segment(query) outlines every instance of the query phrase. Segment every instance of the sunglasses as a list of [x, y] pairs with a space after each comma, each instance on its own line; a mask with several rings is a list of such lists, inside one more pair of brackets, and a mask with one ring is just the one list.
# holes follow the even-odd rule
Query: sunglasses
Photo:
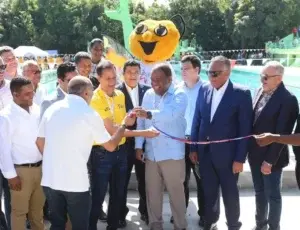
[[4, 65], [0, 65], [0, 71], [5, 71], [5, 70], [7, 66], [6, 64]]
[[219, 76], [222, 72], [225, 72], [223, 71], [206, 71], [206, 73], [207, 75], [212, 77], [215, 78]]
[[266, 81], [271, 78], [278, 76], [281, 76], [277, 74], [278, 75], [270, 75], [264, 74], [260, 74], [261, 79], [265, 81]]

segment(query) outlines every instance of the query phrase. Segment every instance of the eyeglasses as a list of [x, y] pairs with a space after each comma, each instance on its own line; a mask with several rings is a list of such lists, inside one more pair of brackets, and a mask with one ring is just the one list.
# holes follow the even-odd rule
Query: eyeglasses
[[270, 75], [264, 74], [260, 74], [261, 79], [265, 81], [267, 81], [268, 79], [278, 76], [282, 76], [277, 74], [278, 75]]
[[5, 63], [4, 65], [0, 65], [0, 71], [2, 71], [2, 72], [6, 70], [7, 65]]
[[41, 70], [37, 70], [32, 72], [35, 74], [40, 74], [41, 72]]
[[206, 71], [206, 73], [209, 77], [210, 76], [214, 78], [218, 77], [221, 73], [225, 71], [226, 70], [222, 71]]

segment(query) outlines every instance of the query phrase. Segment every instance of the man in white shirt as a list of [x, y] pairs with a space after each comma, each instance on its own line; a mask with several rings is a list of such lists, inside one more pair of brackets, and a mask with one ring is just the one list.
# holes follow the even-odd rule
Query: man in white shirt
[[0, 56], [3, 58], [4, 62], [7, 66], [5, 73], [5, 79], [10, 80], [16, 77], [20, 77], [20, 75], [18, 72], [18, 61], [14, 53], [14, 51], [12, 47], [6, 46], [1, 46], [0, 49]]
[[[3, 60], [0, 55], [0, 111], [6, 106], [12, 102], [12, 95], [10, 89], [10, 81], [9, 81], [4, 78], [5, 74], [6, 66]], [[2, 192], [5, 191], [5, 197], [4, 195], [5, 203], [5, 208], [6, 206], [5, 215], [2, 211], [2, 206], [0, 201], [1, 208], [0, 206], [0, 230], [2, 226], [5, 230], [7, 228], [6, 219], [5, 221], [5, 216], [7, 220], [10, 220], [10, 211], [11, 213], [10, 206], [10, 196], [8, 186], [3, 186], [3, 184], [7, 185], [7, 181], [3, 176], [1, 172], [0, 175], [0, 195], [2, 195]], [[10, 223], [8, 223], [9, 229], [10, 227]]]
[[40, 112], [38, 106], [33, 104], [34, 89], [31, 81], [25, 78], [14, 78], [11, 82], [10, 87], [13, 97], [13, 103], [5, 108], [0, 113], [0, 160], [1, 170], [5, 178], [7, 178], [10, 189], [12, 210], [11, 215], [11, 230], [17, 230], [24, 229], [26, 220], [27, 213], [33, 229], [40, 230], [44, 230], [43, 217], [43, 207], [45, 200], [42, 188], [40, 184], [42, 173], [41, 171], [42, 157], [35, 143], [36, 138], [38, 131], [39, 118]]
[[4, 78], [5, 74], [5, 72], [7, 65], [6, 65], [0, 55], [0, 110], [1, 110], [6, 106], [12, 102], [12, 95], [9, 87], [10, 81], [9, 81]]
[[41, 71], [37, 62], [32, 60], [28, 60], [23, 63], [23, 77], [24, 77], [30, 80], [33, 84], [35, 93], [34, 96], [33, 101], [36, 105], [40, 106], [47, 96], [47, 91], [45, 87], [42, 87], [44, 86], [40, 84], [41, 76]]
[[132, 125], [135, 121], [135, 117], [126, 116], [122, 124], [117, 130], [113, 136], [111, 137], [104, 127], [104, 123], [100, 116], [89, 106], [93, 93], [93, 87], [91, 82], [87, 77], [77, 76], [70, 81], [68, 88], [69, 95], [63, 100], [56, 103], [45, 112], [40, 125], [37, 142], [38, 147], [43, 156], [43, 171], [42, 184], [49, 204], [51, 225], [53, 229], [64, 229], [66, 222], [66, 215], [68, 211], [73, 230], [88, 230], [91, 199], [89, 189], [89, 181], [87, 164], [94, 141], [101, 143], [103, 147], [109, 151], [113, 151], [118, 145], [125, 131], [126, 125]]

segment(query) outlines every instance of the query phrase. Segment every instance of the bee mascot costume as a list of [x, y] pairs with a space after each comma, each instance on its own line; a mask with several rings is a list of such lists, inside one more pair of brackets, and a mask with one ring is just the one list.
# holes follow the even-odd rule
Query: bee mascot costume
[[[185, 23], [181, 15], [175, 15], [169, 20], [155, 20], [149, 19], [139, 22], [135, 28], [130, 34], [129, 43], [131, 53], [138, 59], [141, 61], [141, 75], [140, 82], [147, 85], [151, 85], [151, 80], [150, 76], [152, 68], [155, 64], [164, 62], [171, 58], [175, 52], [178, 45], [184, 33], [185, 29]], [[173, 73], [173, 79], [175, 76], [173, 68], [171, 68]]]

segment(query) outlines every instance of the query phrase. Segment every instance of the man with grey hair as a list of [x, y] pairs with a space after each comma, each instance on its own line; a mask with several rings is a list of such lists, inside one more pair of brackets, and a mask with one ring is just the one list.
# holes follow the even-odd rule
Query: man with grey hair
[[47, 96], [47, 92], [46, 88], [42, 85], [40, 84], [41, 76], [41, 71], [37, 62], [33, 60], [28, 60], [23, 63], [22, 70], [23, 77], [24, 77], [32, 81], [34, 88], [35, 92], [34, 96], [33, 101], [36, 105], [40, 106]]
[[14, 53], [14, 51], [12, 47], [8, 46], [1, 46], [0, 49], [0, 55], [3, 59], [5, 63], [7, 66], [5, 73], [5, 79], [10, 80], [16, 77], [20, 77], [20, 75], [18, 73], [18, 61]]
[[[274, 143], [266, 147], [260, 147], [254, 139], [251, 139], [248, 158], [251, 170], [256, 197], [256, 223], [255, 230], [280, 230], [280, 221], [282, 206], [281, 189], [282, 171], [284, 167], [288, 165], [289, 161], [289, 151], [287, 145]], [[254, 98], [254, 116], [252, 134], [259, 134], [271, 132], [277, 134], [290, 134], [292, 131], [299, 112], [299, 110], [297, 98], [286, 89], [283, 82], [284, 67], [278, 61], [271, 61], [264, 66], [260, 75], [262, 86], [258, 91]]]
[[132, 125], [136, 119], [129, 116], [124, 117], [122, 124], [111, 137], [105, 128], [102, 118], [89, 106], [93, 93], [93, 87], [91, 82], [88, 78], [81, 76], [76, 76], [70, 82], [68, 86], [69, 95], [66, 95], [65, 99], [54, 104], [45, 112], [40, 125], [38, 137], [36, 143], [40, 151], [43, 155], [43, 168], [42, 185], [49, 204], [51, 228], [56, 229], [64, 229], [67, 220], [66, 215], [68, 212], [70, 218], [73, 230], [88, 230], [89, 216], [91, 201], [89, 189], [89, 181], [87, 165], [93, 142], [102, 143], [102, 146], [108, 151], [113, 151], [117, 146], [123, 135], [127, 125]]
[[[231, 72], [231, 62], [225, 57], [219, 56], [212, 59], [207, 72], [209, 78], [210, 84], [203, 84], [199, 90], [191, 132], [191, 141], [211, 141], [235, 138], [250, 135], [251, 133], [252, 109], [252, 103], [250, 91], [232, 83], [229, 79]], [[240, 207], [238, 185], [237, 187], [238, 176], [243, 170], [243, 165], [246, 159], [247, 153], [248, 139], [238, 141], [205, 145], [192, 145], [191, 148], [190, 158], [193, 163], [199, 163], [200, 174], [203, 184], [205, 203], [204, 230], [216, 230], [220, 212], [220, 188], [221, 188], [225, 208], [228, 230], [239, 230], [242, 224], [239, 220], [240, 214]]]

